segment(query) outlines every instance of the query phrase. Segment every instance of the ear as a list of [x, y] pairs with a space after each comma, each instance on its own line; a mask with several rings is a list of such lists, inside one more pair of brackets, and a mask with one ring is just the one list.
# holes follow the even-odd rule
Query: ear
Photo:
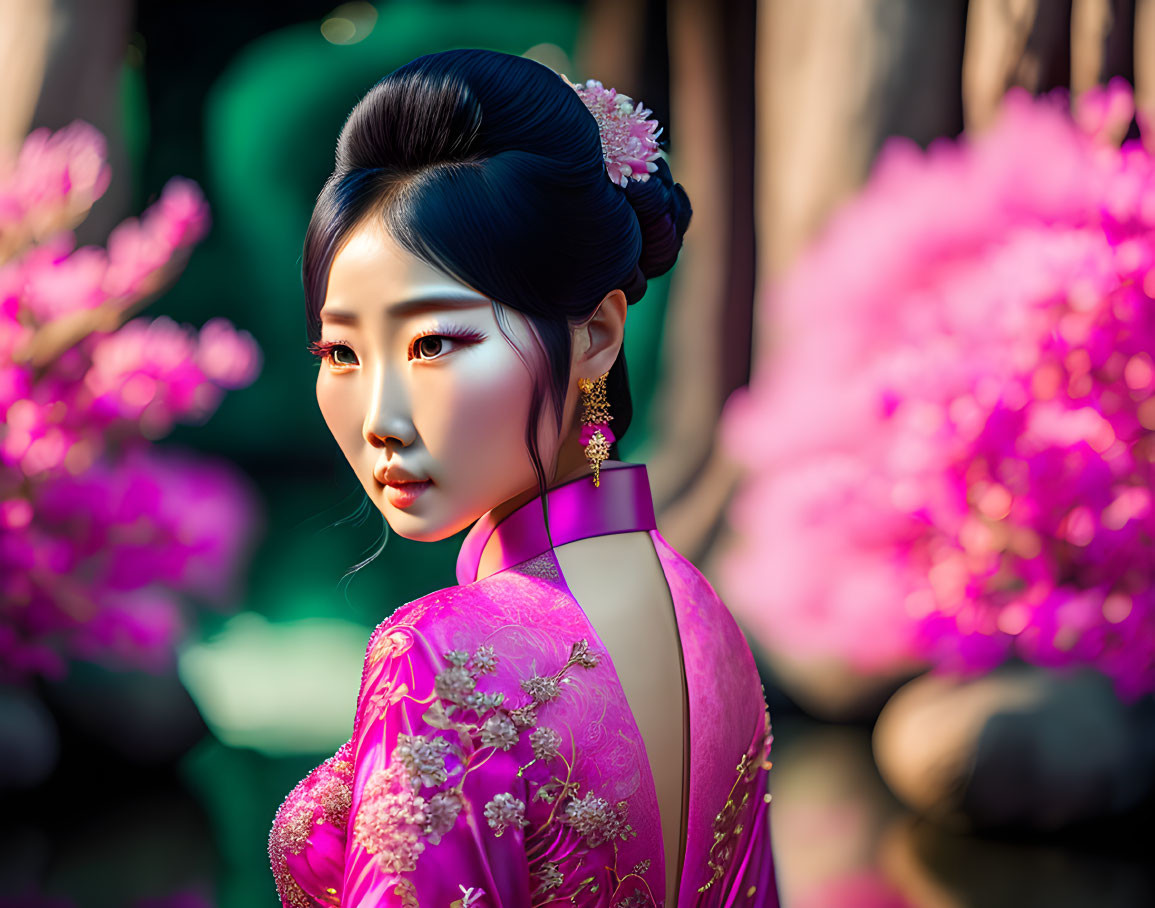
[[615, 361], [623, 343], [627, 304], [625, 296], [621, 289], [614, 289], [604, 297], [592, 316], [575, 331], [573, 361], [571, 378], [575, 383], [578, 378], [595, 379], [608, 371]]

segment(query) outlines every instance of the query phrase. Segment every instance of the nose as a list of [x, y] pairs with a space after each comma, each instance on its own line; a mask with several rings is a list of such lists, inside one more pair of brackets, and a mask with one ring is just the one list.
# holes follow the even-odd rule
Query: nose
[[368, 442], [375, 447], [384, 447], [390, 438], [405, 448], [417, 439], [417, 432], [412, 420], [404, 394], [394, 381], [391, 390], [386, 390], [384, 382], [378, 382], [377, 389], [363, 424], [363, 435]]

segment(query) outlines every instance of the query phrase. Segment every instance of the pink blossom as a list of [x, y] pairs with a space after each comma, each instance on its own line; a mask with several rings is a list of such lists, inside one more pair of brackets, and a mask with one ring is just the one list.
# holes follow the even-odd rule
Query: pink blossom
[[[158, 670], [170, 661], [172, 646], [184, 627], [184, 598], [190, 594], [209, 604], [223, 605], [236, 595], [236, 583], [256, 527], [257, 498], [250, 484], [227, 465], [171, 450], [162, 455], [140, 442], [118, 462], [98, 461], [78, 476], [64, 475], [40, 486], [35, 502], [16, 497], [0, 502], [0, 602], [0, 630], [11, 648], [41, 652], [41, 648], [89, 659]], [[6, 675], [22, 675], [12, 664]]]
[[62, 219], [74, 219], [83, 215], [106, 190], [112, 174], [106, 162], [104, 137], [88, 123], [77, 121], [59, 130], [38, 129], [28, 135], [13, 166], [6, 168], [0, 166], [0, 238], [16, 224], [25, 224], [39, 234], [40, 228]]
[[196, 360], [205, 375], [224, 388], [240, 388], [249, 385], [255, 378], [260, 369], [262, 360], [260, 350], [251, 334], [246, 331], [237, 331], [226, 319], [218, 317], [206, 322], [201, 328]]
[[151, 291], [178, 250], [198, 242], [208, 229], [208, 210], [200, 190], [190, 181], [174, 177], [165, 186], [160, 197], [139, 219], [128, 219], [113, 230], [108, 239], [109, 270], [103, 288], [111, 297], [123, 297]]
[[209, 213], [203, 194], [195, 182], [181, 177], [174, 177], [167, 182], [157, 203], [145, 212], [143, 218], [160, 236], [170, 249], [190, 245], [201, 240], [209, 229]]
[[19, 270], [21, 280], [20, 295], [24, 308], [40, 323], [46, 323], [76, 310], [97, 308], [109, 298], [102, 286], [108, 266], [108, 257], [103, 249], [88, 247], [72, 250], [72, 236], [64, 233], [52, 243], [38, 247], [16, 266]]
[[116, 329], [125, 310], [161, 288], [182, 265], [185, 251], [208, 229], [207, 205], [194, 183], [171, 180], [153, 207], [114, 230], [106, 248], [76, 248], [73, 235], [60, 229], [77, 221], [108, 182], [101, 137], [82, 123], [53, 134], [42, 132], [29, 136], [14, 171], [0, 172], [0, 262], [0, 328], [0, 679], [1, 683], [41, 675], [60, 677], [73, 657], [158, 670], [171, 662], [174, 645], [183, 631], [188, 598], [220, 606], [235, 596], [237, 577], [256, 527], [257, 499], [248, 482], [229, 465], [150, 446], [177, 422], [204, 422], [216, 408], [225, 390], [249, 385], [260, 369], [260, 352], [253, 338], [222, 319], [211, 319], [200, 332], [165, 316], [134, 319]]
[[91, 660], [107, 660], [111, 657], [130, 665], [160, 672], [171, 665], [174, 647], [184, 630], [182, 603], [176, 595], [156, 586], [134, 591], [108, 591], [91, 620], [78, 628], [71, 644], [77, 656]]
[[1091, 664], [1112, 677], [1123, 697], [1155, 689], [1155, 565], [1149, 556], [1155, 521], [1149, 501], [1155, 455], [1155, 320], [1155, 163], [1138, 141], [1111, 148], [1103, 139], [1130, 111], [1130, 94], [1117, 84], [1085, 98], [1078, 128], [1058, 100], [1010, 92], [995, 128], [977, 138], [935, 143], [924, 153], [902, 139], [888, 143], [863, 191], [834, 217], [823, 234], [763, 302], [767, 332], [752, 383], [729, 401], [722, 425], [724, 445], [750, 472], [730, 514], [740, 540], [722, 570], [734, 607], [771, 649], [843, 659], [872, 672], [920, 661], [963, 672], [985, 671], [1012, 653], [1050, 667]]
[[605, 88], [601, 82], [591, 79], [582, 84], [573, 85], [579, 96], [594, 117], [598, 125], [607, 173], [613, 182], [624, 187], [630, 178], [642, 181], [648, 180], [650, 174], [658, 169], [653, 162], [661, 155], [657, 137], [662, 133], [656, 121], [647, 119], [652, 112], [639, 103], [635, 105], [631, 98], [611, 88]]
[[1082, 130], [1089, 136], [1116, 144], [1126, 131], [1135, 112], [1135, 107], [1131, 87], [1122, 78], [1115, 78], [1104, 88], [1083, 93], [1076, 102], [1074, 108], [1074, 118]]
[[99, 410], [109, 410], [122, 419], [139, 419], [146, 408], [152, 406], [154, 413], [162, 413], [170, 424], [172, 415], [187, 413], [195, 408], [198, 389], [207, 381], [194, 360], [197, 348], [194, 335], [168, 317], [162, 316], [153, 320], [138, 318], [126, 323], [116, 333], [100, 338], [91, 351], [92, 364], [84, 378], [85, 387], [93, 397], [93, 406]]

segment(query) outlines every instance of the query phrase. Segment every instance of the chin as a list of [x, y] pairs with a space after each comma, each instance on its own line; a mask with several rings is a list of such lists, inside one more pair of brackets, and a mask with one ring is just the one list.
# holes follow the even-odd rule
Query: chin
[[432, 514], [428, 515], [419, 515], [385, 504], [381, 508], [390, 529], [398, 535], [411, 540], [421, 542], [435, 542], [451, 537], [472, 523], [472, 519], [467, 521], [446, 519], [443, 515]]

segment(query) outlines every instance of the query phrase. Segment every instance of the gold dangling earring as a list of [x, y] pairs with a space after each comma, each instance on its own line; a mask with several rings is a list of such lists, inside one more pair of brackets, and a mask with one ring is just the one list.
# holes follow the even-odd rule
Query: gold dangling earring
[[593, 480], [595, 487], [600, 486], [600, 464], [609, 457], [610, 445], [616, 438], [607, 423], [614, 418], [610, 415], [606, 391], [607, 372], [595, 380], [579, 378], [578, 382], [581, 395], [583, 426], [580, 439], [584, 447], [586, 457], [593, 469]]

